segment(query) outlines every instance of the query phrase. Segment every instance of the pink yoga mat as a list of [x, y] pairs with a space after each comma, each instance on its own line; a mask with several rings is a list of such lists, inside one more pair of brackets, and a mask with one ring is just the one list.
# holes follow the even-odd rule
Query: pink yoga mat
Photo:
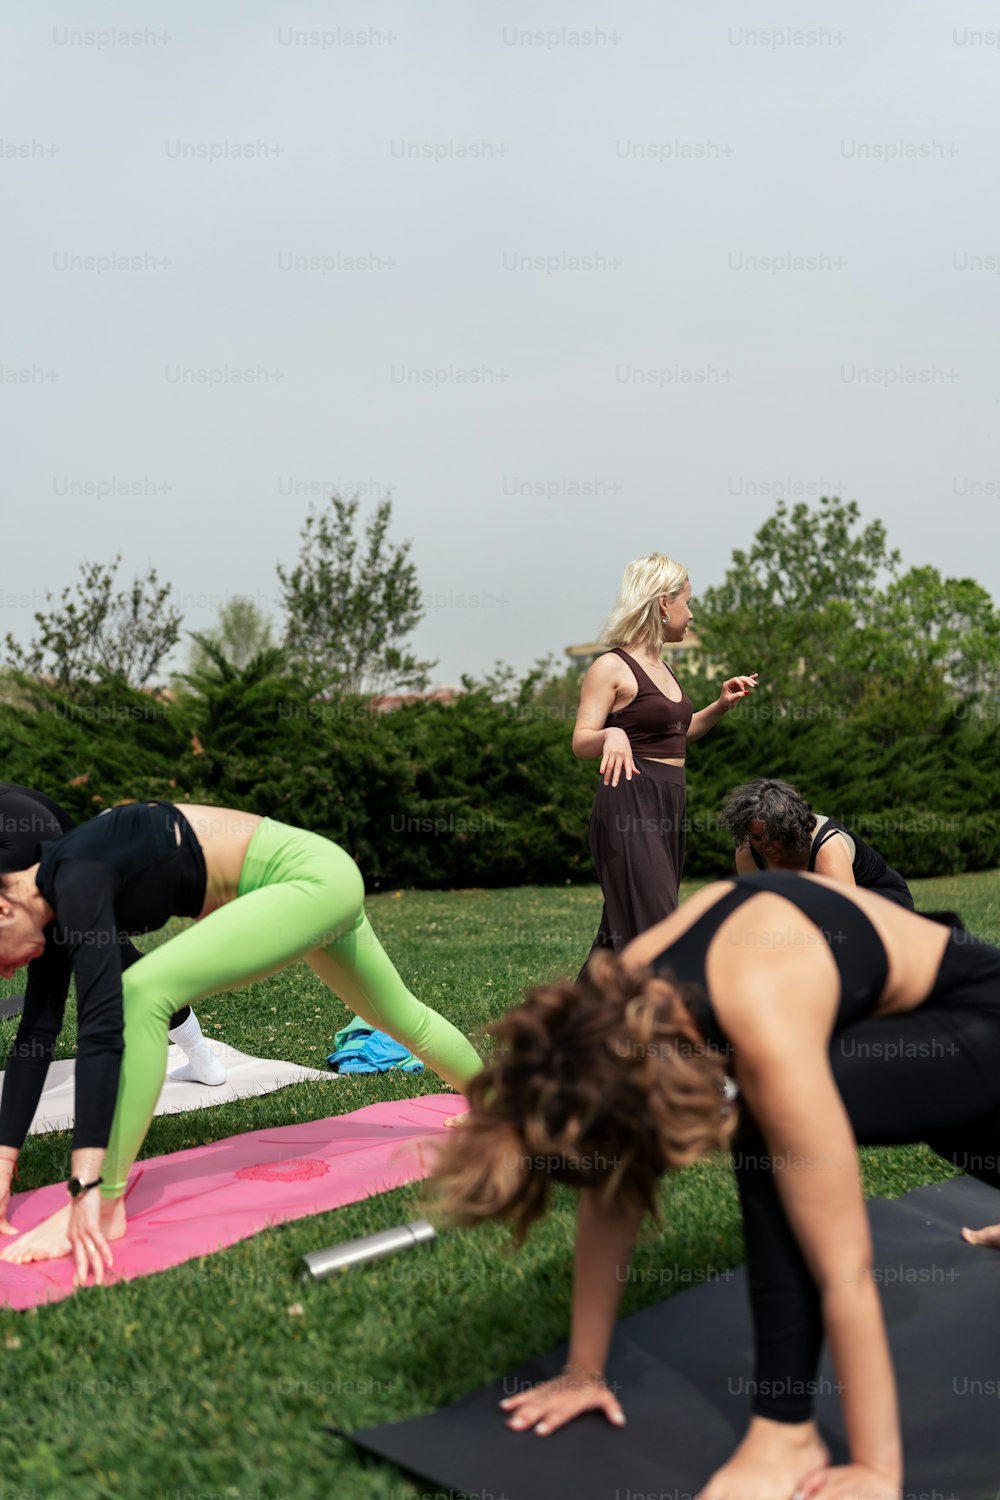
[[[431, 1168], [434, 1151], [423, 1149], [422, 1142], [443, 1132], [443, 1120], [465, 1109], [464, 1100], [453, 1093], [376, 1104], [328, 1119], [252, 1132], [141, 1162], [131, 1173], [126, 1199], [129, 1224], [126, 1238], [112, 1245], [114, 1265], [105, 1275], [107, 1284], [151, 1274], [216, 1251], [274, 1225], [330, 1210], [426, 1177]], [[0, 1305], [23, 1309], [72, 1294], [73, 1263], [69, 1258], [22, 1266], [0, 1262]], [[67, 1203], [65, 1184], [59, 1183], [13, 1196], [8, 1219], [19, 1230], [28, 1230]]]

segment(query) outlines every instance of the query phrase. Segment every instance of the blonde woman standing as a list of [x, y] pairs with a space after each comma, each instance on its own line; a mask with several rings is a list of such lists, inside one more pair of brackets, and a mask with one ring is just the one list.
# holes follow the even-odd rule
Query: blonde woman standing
[[687, 743], [702, 737], [757, 684], [757, 673], [725, 680], [717, 700], [697, 712], [672, 671], [660, 659], [663, 646], [682, 641], [693, 619], [690, 607], [691, 589], [687, 568], [656, 552], [627, 565], [618, 598], [599, 639], [612, 648], [594, 661], [583, 680], [571, 747], [578, 758], [600, 758], [599, 782], [590, 820], [589, 840], [604, 898], [601, 923], [591, 951], [607, 947], [619, 953], [630, 940], [676, 910], [685, 846], [685, 760]]

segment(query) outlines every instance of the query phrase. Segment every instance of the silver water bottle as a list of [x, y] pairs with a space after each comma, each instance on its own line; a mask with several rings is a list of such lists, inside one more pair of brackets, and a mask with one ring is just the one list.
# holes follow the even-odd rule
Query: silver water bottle
[[355, 1266], [414, 1246], [422, 1242], [433, 1240], [437, 1236], [434, 1228], [427, 1220], [418, 1220], [407, 1224], [308, 1253], [303, 1256], [304, 1269], [301, 1280], [321, 1280]]

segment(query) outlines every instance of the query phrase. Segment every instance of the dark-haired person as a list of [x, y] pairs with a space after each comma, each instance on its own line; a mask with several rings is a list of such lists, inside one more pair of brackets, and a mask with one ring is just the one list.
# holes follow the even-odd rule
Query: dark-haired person
[[[20, 1263], [73, 1254], [79, 1281], [112, 1263], [108, 1242], [125, 1233], [124, 1195], [128, 1173], [148, 1129], [163, 1080], [168, 1024], [178, 1006], [281, 970], [303, 958], [332, 990], [373, 1026], [385, 1030], [461, 1090], [481, 1063], [467, 1037], [410, 993], [379, 943], [365, 915], [362, 874], [346, 851], [318, 835], [231, 809], [161, 803], [137, 803], [115, 809], [42, 848], [37, 865], [0, 878], [0, 974], [43, 956], [52, 923], [62, 929], [77, 986], [78, 1050], [70, 1205], [5, 1249], [2, 1258]], [[121, 972], [121, 934], [160, 928], [173, 915], [200, 919]], [[38, 1079], [34, 1098], [22, 1089], [17, 1120], [6, 1119], [5, 1142], [21, 1143], [37, 1103]], [[67, 968], [61, 992], [49, 991], [51, 1021], [57, 1031], [70, 973]]]
[[[65, 934], [57, 926], [47, 931], [44, 951], [29, 964], [23, 1014], [7, 1057], [0, 1114], [0, 1234], [17, 1233], [5, 1222], [14, 1165], [34, 1115], [61, 1025], [67, 985], [72, 963]], [[44, 846], [70, 832], [76, 825], [69, 813], [43, 792], [15, 784], [0, 783], [0, 875], [36, 864]], [[192, 1008], [185, 1004], [169, 1020], [169, 1038], [186, 1053], [186, 1061], [172, 1076], [213, 1085], [224, 1084], [227, 1072], [204, 1037]], [[119, 947], [122, 971], [144, 957], [127, 939]]]
[[717, 701], [696, 712], [671, 669], [660, 659], [663, 645], [682, 641], [693, 618], [690, 608], [691, 586], [686, 568], [659, 552], [631, 562], [625, 570], [618, 598], [600, 637], [611, 649], [594, 660], [583, 680], [571, 748], [578, 759], [600, 757], [599, 777], [590, 821], [589, 841], [605, 903], [592, 951], [608, 947], [619, 953], [629, 940], [676, 909], [685, 851], [685, 761], [687, 744], [702, 737], [757, 684], [757, 673], [731, 678], [722, 685]]
[[736, 843], [736, 869], [741, 875], [771, 868], [821, 874], [845, 884], [871, 889], [913, 911], [915, 902], [904, 879], [877, 850], [829, 816], [817, 814], [796, 787], [779, 779], [757, 778], [736, 788], [730, 795], [719, 817]]
[[[741, 1193], [757, 1359], [753, 1413], [748, 1432], [732, 1458], [705, 1484], [702, 1500], [898, 1499], [903, 1471], [894, 1378], [872, 1263], [856, 1147], [926, 1141], [955, 1163], [1000, 1186], [995, 1143], [1000, 1136], [1000, 949], [923, 919], [874, 893], [813, 875], [770, 871], [710, 885], [693, 894], [680, 910], [630, 944], [620, 960], [596, 954], [582, 983], [541, 986], [493, 1027], [500, 1047], [467, 1091], [471, 1113], [445, 1148], [435, 1175], [444, 1212], [459, 1224], [511, 1218], [521, 1233], [545, 1211], [551, 1177], [581, 1188], [570, 1361], [561, 1377], [503, 1402], [510, 1426], [546, 1434], [590, 1408], [620, 1423], [624, 1413], [602, 1378], [623, 1278], [635, 1237], [660, 1175], [730, 1143], [739, 1124], [734, 1163]], [[842, 1396], [851, 1463], [833, 1469], [812, 1417], [811, 1399], [823, 1334], [829, 1340]], [[728, 1103], [727, 1071], [739, 1087], [739, 1106]], [[996, 1243], [1000, 1226], [966, 1237]]]

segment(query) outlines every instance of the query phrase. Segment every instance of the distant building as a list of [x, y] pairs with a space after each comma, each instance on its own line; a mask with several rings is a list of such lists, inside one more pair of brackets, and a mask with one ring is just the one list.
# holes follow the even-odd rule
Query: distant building
[[[672, 667], [682, 667], [685, 662], [693, 667], [699, 664], [701, 653], [701, 643], [695, 631], [689, 631], [686, 637], [679, 642], [665, 644], [660, 655]], [[591, 642], [564, 648], [566, 655], [574, 666], [578, 666], [582, 670], [586, 670], [598, 656], [602, 655], [610, 648], [600, 643]], [[708, 667], [708, 676], [713, 674]]]
[[398, 694], [388, 694], [372, 698], [369, 704], [371, 711], [375, 713], [392, 712], [406, 705], [422, 701], [434, 701], [450, 705], [454, 703], [459, 695], [459, 691], [451, 686], [424, 693]]

